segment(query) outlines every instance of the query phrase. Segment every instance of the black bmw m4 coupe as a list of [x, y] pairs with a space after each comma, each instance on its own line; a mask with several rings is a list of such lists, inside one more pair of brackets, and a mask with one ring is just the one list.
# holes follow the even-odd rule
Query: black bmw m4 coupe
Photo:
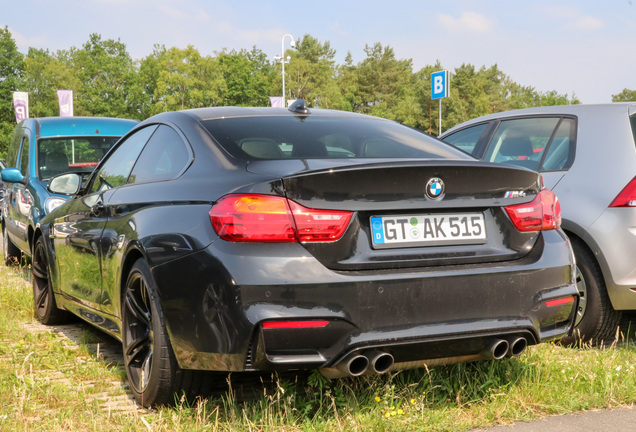
[[201, 391], [205, 370], [226, 372], [313, 369], [334, 378], [450, 363], [521, 355], [526, 346], [562, 337], [571, 330], [578, 300], [572, 250], [560, 227], [560, 204], [535, 171], [477, 160], [421, 132], [388, 120], [346, 112], [308, 108], [302, 99], [288, 108], [204, 108], [159, 114], [137, 125], [110, 150], [88, 179], [71, 172], [51, 179], [49, 190], [69, 195], [68, 201], [39, 222], [34, 235], [32, 269], [35, 313], [44, 324], [60, 323], [73, 313], [122, 341], [125, 367], [132, 391], [142, 406], [172, 404], [175, 394], [194, 395]]

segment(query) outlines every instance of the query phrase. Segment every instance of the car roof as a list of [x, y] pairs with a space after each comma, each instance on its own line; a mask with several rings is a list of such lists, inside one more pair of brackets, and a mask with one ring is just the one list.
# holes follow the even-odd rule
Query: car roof
[[96, 135], [103, 136], [122, 136], [138, 123], [136, 120], [100, 117], [46, 117], [32, 119], [37, 125], [39, 137], [78, 136]]
[[197, 121], [209, 120], [233, 117], [277, 116], [297, 116], [301, 117], [312, 116], [343, 117], [371, 118], [377, 120], [393, 121], [357, 113], [317, 108], [309, 108], [309, 113], [305, 114], [291, 111], [284, 108], [260, 107], [208, 107], [206, 108], [198, 108], [162, 113], [148, 119], [150, 121], [162, 119], [166, 117], [172, 117], [186, 115]]
[[632, 115], [636, 114], [636, 102], [619, 102], [615, 103], [589, 104], [560, 105], [536, 107], [507, 111], [491, 114], [466, 121], [450, 129], [442, 134], [441, 137], [472, 124], [480, 123], [501, 118], [520, 117], [525, 116], [547, 114], [581, 115], [607, 114], [610, 112], [625, 113], [628, 115]]

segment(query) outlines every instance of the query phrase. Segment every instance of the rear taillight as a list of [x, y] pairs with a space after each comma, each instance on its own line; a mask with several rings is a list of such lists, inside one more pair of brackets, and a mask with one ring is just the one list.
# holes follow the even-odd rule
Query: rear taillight
[[352, 212], [332, 210], [309, 209], [283, 197], [265, 195], [241, 194], [232, 194], [222, 198], [210, 209], [210, 218], [216, 232], [222, 239], [235, 242], [324, 242], [335, 241], [341, 238], [348, 226], [352, 216]]
[[636, 207], [636, 178], [635, 176], [616, 197], [612, 202], [609, 207]]
[[326, 242], [338, 240], [344, 233], [348, 226], [353, 212], [344, 211], [311, 209], [304, 207], [293, 201], [288, 201], [295, 223], [299, 240], [301, 242]]
[[508, 206], [505, 209], [516, 228], [520, 231], [524, 232], [556, 229], [561, 226], [561, 213], [560, 204], [555, 194], [551, 191], [543, 188], [531, 202], [527, 203]]

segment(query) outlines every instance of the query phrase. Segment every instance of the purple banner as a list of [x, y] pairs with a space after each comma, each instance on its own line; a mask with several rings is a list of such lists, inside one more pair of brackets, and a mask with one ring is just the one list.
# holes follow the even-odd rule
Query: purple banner
[[13, 92], [13, 102], [16, 118], [18, 123], [25, 119], [29, 117], [28, 94], [27, 92]]
[[73, 116], [73, 95], [72, 90], [57, 90], [58, 97], [60, 110], [60, 116], [63, 117], [69, 116]]
[[282, 106], [282, 97], [269, 97], [271, 106], [281, 108]]

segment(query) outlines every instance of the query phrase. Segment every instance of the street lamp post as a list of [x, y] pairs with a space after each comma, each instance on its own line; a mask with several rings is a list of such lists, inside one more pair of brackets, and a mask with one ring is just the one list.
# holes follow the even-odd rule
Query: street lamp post
[[290, 37], [290, 44], [291, 48], [295, 48], [295, 42], [291, 34], [286, 34], [282, 37], [281, 44], [281, 56], [275, 56], [275, 60], [280, 62], [282, 66], [282, 102], [284, 107], [287, 106], [285, 94], [285, 63], [289, 63], [291, 57], [289, 56], [285, 57], [284, 42], [286, 37]]

